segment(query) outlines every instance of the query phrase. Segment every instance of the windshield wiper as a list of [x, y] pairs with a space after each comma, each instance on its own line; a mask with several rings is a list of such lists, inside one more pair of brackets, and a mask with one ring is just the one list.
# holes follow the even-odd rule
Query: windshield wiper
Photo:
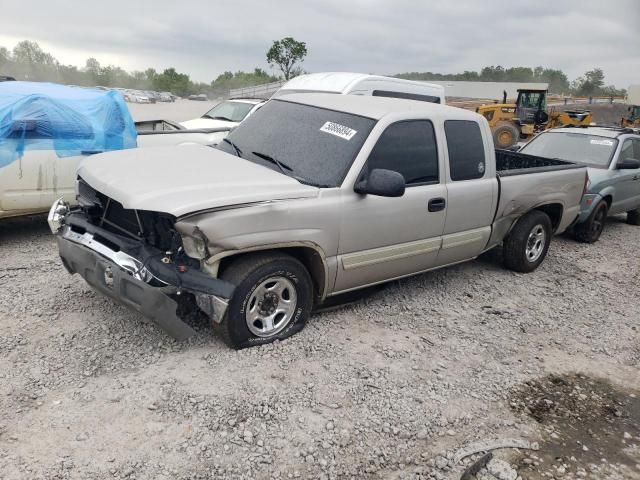
[[[252, 153], [256, 156], [276, 165], [279, 169], [281, 173], [297, 180], [299, 183], [320, 188], [324, 188], [329, 187], [329, 185], [319, 184], [310, 181], [302, 177], [292, 174], [293, 170], [290, 166], [276, 159], [276, 158], [260, 152], [253, 151]], [[290, 174], [286, 173], [285, 169], [292, 173]]]
[[242, 153], [242, 152], [238, 146], [226, 137], [222, 140], [232, 146], [236, 154], [239, 158], [243, 158]]
[[211, 116], [207, 114], [206, 114], [202, 116], [204, 117], [202, 118], [208, 118], [216, 120], [221, 120], [226, 121], [233, 122], [235, 121], [227, 117], [221, 116]]
[[252, 153], [256, 156], [276, 165], [280, 170], [282, 174], [289, 175], [285, 171], [285, 169], [293, 173], [293, 169], [289, 166], [285, 164], [273, 157], [263, 153], [254, 151]]

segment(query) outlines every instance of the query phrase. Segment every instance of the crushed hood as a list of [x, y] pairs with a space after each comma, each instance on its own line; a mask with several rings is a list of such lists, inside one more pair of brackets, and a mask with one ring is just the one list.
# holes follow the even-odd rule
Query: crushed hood
[[301, 184], [296, 180], [278, 172], [213, 148], [199, 145], [184, 145], [186, 146], [136, 149], [93, 155], [82, 161], [77, 174], [96, 190], [119, 202], [127, 209], [132, 209], [165, 212], [177, 217], [207, 209], [263, 201], [313, 197], [318, 195], [319, 190], [315, 187]]

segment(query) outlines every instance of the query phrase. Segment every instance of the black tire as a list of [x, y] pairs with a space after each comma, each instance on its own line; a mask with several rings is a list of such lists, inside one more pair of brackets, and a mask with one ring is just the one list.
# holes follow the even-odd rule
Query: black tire
[[505, 149], [510, 147], [514, 145], [518, 142], [520, 136], [519, 131], [513, 124], [507, 123], [499, 123], [493, 132], [493, 136], [494, 142], [496, 148]]
[[633, 210], [627, 212], [627, 221], [626, 219], [627, 224], [638, 226], [640, 225], [640, 208]]
[[[308, 271], [301, 262], [289, 255], [281, 253], [254, 253], [243, 256], [229, 265], [221, 274], [222, 279], [237, 286], [230, 302], [225, 316], [218, 329], [225, 341], [233, 348], [240, 349], [260, 345], [287, 338], [299, 332], [304, 327], [313, 307], [313, 283]], [[247, 318], [248, 311], [257, 307], [259, 313], [263, 302], [268, 305], [265, 311], [270, 311], [275, 301], [279, 305], [282, 300], [274, 300], [264, 295], [260, 300], [252, 298], [253, 293], [269, 280], [275, 278], [295, 288], [295, 307], [290, 317], [282, 328], [270, 335], [260, 336], [250, 330]], [[254, 330], [267, 325], [261, 325], [262, 320], [257, 320], [253, 325]], [[289, 298], [293, 295], [289, 292]]]
[[[535, 210], [524, 215], [517, 223], [504, 241], [503, 248], [503, 257], [505, 266], [509, 269], [517, 272], [528, 273], [534, 271], [542, 262], [547, 254], [551, 240], [552, 234], [552, 226], [550, 218], [546, 213]], [[535, 236], [537, 231], [539, 236]]]
[[602, 199], [596, 206], [586, 221], [575, 226], [574, 229], [574, 238], [579, 241], [585, 243], [595, 243], [600, 237], [604, 229], [608, 211], [608, 204]]

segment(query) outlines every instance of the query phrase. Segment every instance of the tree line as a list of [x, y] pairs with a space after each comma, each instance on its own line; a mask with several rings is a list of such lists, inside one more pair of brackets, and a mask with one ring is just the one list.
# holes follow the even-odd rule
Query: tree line
[[489, 66], [481, 69], [481, 71], [466, 71], [456, 74], [444, 74], [429, 72], [414, 72], [398, 74], [396, 78], [427, 81], [431, 80], [511, 82], [524, 82], [549, 83], [549, 92], [557, 94], [584, 96], [621, 96], [626, 94], [626, 89], [617, 89], [614, 85], [605, 86], [603, 69], [595, 68], [587, 72], [582, 76], [570, 81], [568, 77], [562, 70], [547, 68], [540, 66], [534, 68], [526, 67], [517, 67], [505, 68], [501, 66]]
[[[11, 50], [0, 46], [0, 74], [10, 75], [20, 80], [47, 81], [72, 85], [118, 87], [143, 90], [168, 91], [181, 96], [205, 92], [211, 96], [226, 96], [233, 89], [273, 82], [282, 78], [286, 80], [302, 73], [301, 65], [308, 52], [306, 44], [289, 37], [274, 41], [266, 54], [266, 61], [272, 68], [281, 70], [282, 77], [270, 74], [257, 66], [253, 72], [226, 71], [209, 83], [193, 81], [188, 74], [179, 72], [174, 68], [168, 68], [160, 72], [152, 68], [129, 72], [115, 65], [103, 65], [95, 58], [88, 58], [83, 67], [62, 64], [50, 53], [43, 50], [37, 42], [26, 40], [20, 42]], [[623, 95], [626, 90], [618, 90], [613, 85], [605, 86], [604, 73], [600, 68], [594, 68], [572, 82], [562, 70], [540, 67], [517, 67], [487, 66], [479, 72], [471, 71], [455, 74], [444, 74], [429, 72], [415, 72], [399, 74], [395, 77], [416, 80], [455, 80], [511, 82], [548, 82], [550, 92], [560, 94], [571, 94], [583, 96], [612, 95]]]
[[230, 89], [257, 85], [275, 81], [279, 79], [260, 68], [255, 68], [253, 72], [239, 71], [235, 72], [225, 71], [209, 84], [192, 80], [188, 74], [179, 72], [174, 68], [168, 68], [160, 72], [152, 68], [141, 71], [128, 72], [116, 65], [103, 65], [95, 58], [88, 58], [83, 67], [61, 63], [50, 53], [43, 50], [37, 42], [26, 40], [20, 42], [11, 50], [0, 46], [0, 74], [10, 75], [19, 80], [40, 81], [47, 81], [69, 85], [118, 87], [141, 90], [168, 91], [180, 96], [201, 93], [206, 93], [213, 96], [227, 96]]

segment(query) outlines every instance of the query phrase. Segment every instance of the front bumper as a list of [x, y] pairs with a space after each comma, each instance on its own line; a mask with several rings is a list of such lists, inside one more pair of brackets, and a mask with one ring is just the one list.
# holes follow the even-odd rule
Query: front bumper
[[61, 217], [62, 205], [57, 202], [51, 208], [49, 221], [52, 228], [59, 228], [55, 232], [60, 256], [65, 267], [71, 274], [78, 273], [97, 291], [135, 310], [151, 320], [177, 340], [184, 340], [196, 332], [176, 314], [178, 305], [172, 297], [184, 292], [193, 293], [199, 307], [215, 321], [221, 321], [234, 290], [233, 285], [211, 277], [195, 269], [181, 268], [177, 265], [161, 261], [162, 252], [145, 245], [141, 242], [118, 235], [91, 224], [79, 212], [70, 212]]

